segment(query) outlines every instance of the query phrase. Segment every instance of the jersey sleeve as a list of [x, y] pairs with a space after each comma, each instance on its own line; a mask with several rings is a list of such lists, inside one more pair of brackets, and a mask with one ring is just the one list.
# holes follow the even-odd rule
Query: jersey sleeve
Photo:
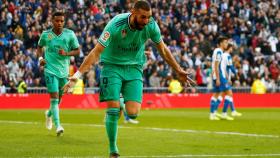
[[159, 27], [157, 23], [152, 19], [152, 24], [151, 24], [149, 32], [151, 40], [157, 44], [158, 44], [160, 43], [162, 39], [161, 36], [161, 32]]
[[80, 48], [79, 47], [79, 42], [74, 32], [71, 33], [71, 38], [70, 43], [72, 51], [74, 49]]
[[214, 61], [216, 61], [220, 62], [222, 58], [222, 52], [221, 51], [217, 51], [214, 57]]
[[46, 37], [45, 39], [46, 34], [43, 32], [40, 37], [38, 42], [38, 46], [42, 47], [46, 46]]
[[113, 37], [112, 37], [114, 29], [114, 20], [111, 20], [105, 27], [101, 35], [98, 40], [99, 43], [105, 47], [107, 47], [110, 43], [111, 42]]

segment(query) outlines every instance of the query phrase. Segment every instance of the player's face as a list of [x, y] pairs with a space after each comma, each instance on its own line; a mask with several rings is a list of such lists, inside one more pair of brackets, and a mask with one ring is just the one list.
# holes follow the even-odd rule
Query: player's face
[[63, 29], [64, 25], [65, 20], [64, 22], [64, 16], [55, 16], [52, 21], [54, 29], [55, 28], [56, 29], [61, 29], [59, 30]]
[[223, 50], [226, 50], [228, 47], [228, 40], [225, 40], [221, 42], [221, 46]]
[[152, 15], [151, 9], [150, 11], [146, 11], [142, 9], [138, 9], [137, 11], [136, 9], [134, 13], [135, 15], [134, 25], [137, 30], [142, 30], [149, 22]]

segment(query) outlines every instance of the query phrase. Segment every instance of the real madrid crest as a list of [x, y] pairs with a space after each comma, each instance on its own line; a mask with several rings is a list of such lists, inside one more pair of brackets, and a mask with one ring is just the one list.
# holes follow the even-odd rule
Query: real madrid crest
[[53, 39], [51, 38], [53, 38], [51, 34], [48, 34], [48, 39], [51, 40]]

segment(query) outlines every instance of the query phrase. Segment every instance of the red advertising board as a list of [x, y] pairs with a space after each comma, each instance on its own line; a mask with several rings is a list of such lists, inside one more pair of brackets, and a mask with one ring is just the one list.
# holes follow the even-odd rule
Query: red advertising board
[[[143, 99], [142, 108], [208, 108], [209, 106], [211, 94], [181, 94], [177, 95], [171, 94], [164, 94], [148, 93], [143, 95]], [[45, 109], [49, 107], [49, 102], [50, 102], [48, 94], [0, 94], [0, 109]], [[259, 95], [253, 94], [235, 93], [234, 98], [235, 106], [239, 108], [280, 108], [280, 93], [269, 94]], [[87, 94], [83, 95], [64, 95], [61, 103], [60, 108], [105, 108], [107, 104], [98, 102], [98, 94]]]

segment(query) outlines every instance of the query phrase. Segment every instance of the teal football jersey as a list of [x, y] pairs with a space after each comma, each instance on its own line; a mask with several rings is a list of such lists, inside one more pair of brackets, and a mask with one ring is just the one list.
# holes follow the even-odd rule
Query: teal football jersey
[[146, 58], [144, 54], [145, 42], [149, 39], [158, 44], [162, 41], [160, 30], [158, 25], [152, 17], [149, 23], [141, 30], [132, 30], [129, 24], [129, 18], [131, 14], [129, 13], [125, 13], [123, 14], [119, 14], [109, 21], [98, 40], [99, 43], [105, 47], [105, 48], [101, 55], [101, 62], [110, 64], [127, 65], [142, 65], [146, 62]]
[[52, 29], [44, 31], [43, 32], [40, 37], [38, 44], [41, 47], [45, 47], [45, 56], [46, 64], [44, 68], [46, 72], [47, 72], [56, 76], [60, 78], [63, 78], [68, 77], [69, 73], [70, 56], [63, 56], [59, 54], [59, 50], [62, 49], [66, 52], [70, 52], [71, 50], [79, 48], [79, 43], [77, 38], [74, 32], [71, 30], [64, 28], [61, 34], [60, 35], [56, 35], [52, 30]]

